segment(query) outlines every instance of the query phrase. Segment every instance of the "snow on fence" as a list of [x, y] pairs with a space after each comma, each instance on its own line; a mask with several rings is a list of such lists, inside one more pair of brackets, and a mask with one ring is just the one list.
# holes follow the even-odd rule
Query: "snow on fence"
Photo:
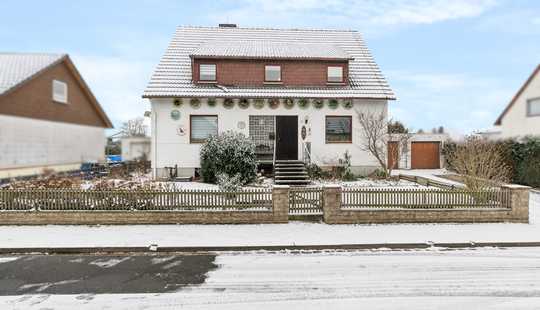
[[16, 189], [12, 190], [0, 190], [0, 211], [272, 211], [272, 191], [268, 189], [252, 189], [235, 192], [230, 192], [210, 190], [180, 190], [176, 191], [162, 190], [87, 190], [65, 189]]
[[433, 189], [405, 189], [383, 188], [343, 188], [342, 193], [342, 200], [341, 209], [347, 209], [370, 208], [399, 208], [422, 209], [441, 209], [464, 208], [509, 208], [510, 204], [510, 191], [506, 189], [502, 189], [498, 188], [494, 189], [476, 190], [456, 189], [447, 190]]

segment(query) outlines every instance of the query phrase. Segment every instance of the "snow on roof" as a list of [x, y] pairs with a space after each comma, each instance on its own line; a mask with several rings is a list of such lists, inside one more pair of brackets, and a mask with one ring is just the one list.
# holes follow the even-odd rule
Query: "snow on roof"
[[65, 54], [49, 54], [27, 53], [0, 53], [0, 95], [32, 77], [36, 74], [56, 63], [65, 57]]
[[348, 60], [352, 57], [335, 45], [318, 43], [287, 43], [274, 40], [258, 41], [260, 40], [228, 41], [217, 40], [204, 43], [191, 53], [191, 56], [203, 58], [209, 57], [230, 58], [267, 59], [317, 59]]
[[[351, 98], [396, 99], [394, 94], [371, 55], [360, 34], [355, 31], [287, 29], [244, 28], [228, 27], [178, 27], [165, 53], [157, 66], [142, 96], [146, 98], [161, 97], [264, 97]], [[220, 88], [213, 85], [197, 85], [192, 82], [191, 55], [206, 54], [240, 54], [240, 52], [269, 55], [273, 54], [288, 55], [298, 55], [306, 52], [304, 45], [312, 47], [317, 46], [316, 50], [308, 52], [313, 55], [328, 56], [333, 53], [341, 57], [345, 56], [349, 58], [349, 84], [344, 86], [320, 87], [234, 87]], [[253, 43], [242, 45], [228, 44], [221, 46], [215, 45], [216, 41], [225, 42], [274, 42], [277, 46], [275, 50], [269, 51], [259, 51], [265, 44]], [[285, 50], [287, 45], [294, 46], [290, 51]]]

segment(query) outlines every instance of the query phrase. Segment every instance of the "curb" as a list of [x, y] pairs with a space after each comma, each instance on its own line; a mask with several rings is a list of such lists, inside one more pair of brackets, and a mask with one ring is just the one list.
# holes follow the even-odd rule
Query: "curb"
[[390, 243], [368, 244], [349, 244], [327, 245], [286, 245], [264, 246], [226, 246], [194, 247], [157, 247], [153, 246], [147, 247], [59, 247], [53, 248], [43, 247], [21, 248], [0, 248], [0, 254], [111, 254], [134, 253], [196, 253], [219, 252], [238, 252], [261, 251], [314, 251], [337, 250], [375, 250], [379, 249], [402, 250], [427, 249], [432, 248], [464, 249], [488, 247], [513, 248], [514, 247], [540, 247], [540, 242], [470, 242], [468, 243]]

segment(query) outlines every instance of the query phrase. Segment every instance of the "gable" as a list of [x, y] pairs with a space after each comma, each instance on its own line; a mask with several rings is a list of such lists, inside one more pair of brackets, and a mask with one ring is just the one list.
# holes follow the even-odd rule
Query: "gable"
[[[495, 124], [497, 126], [501, 125], [504, 118], [516, 104], [521, 103], [525, 106], [527, 99], [531, 99], [531, 98], [540, 96], [540, 65], [535, 69], [532, 73], [527, 80], [518, 91], [514, 96], [503, 112], [501, 114], [496, 121]], [[530, 91], [529, 88], [537, 89], [538, 95], [529, 94]], [[520, 107], [523, 108], [527, 107]]]
[[[113, 126], [91, 93], [68, 57], [65, 57], [64, 60], [57, 63], [40, 72], [31, 78], [22, 82], [0, 96], [0, 114], [69, 123], [99, 127], [110, 128]], [[53, 101], [52, 94], [52, 88], [53, 80], [58, 80], [67, 84], [68, 88], [68, 103], [65, 104]]]

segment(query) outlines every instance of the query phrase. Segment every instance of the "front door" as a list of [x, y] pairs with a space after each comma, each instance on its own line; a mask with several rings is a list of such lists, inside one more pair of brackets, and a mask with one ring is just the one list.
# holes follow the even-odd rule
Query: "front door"
[[297, 116], [276, 116], [276, 160], [298, 160], [298, 123]]

